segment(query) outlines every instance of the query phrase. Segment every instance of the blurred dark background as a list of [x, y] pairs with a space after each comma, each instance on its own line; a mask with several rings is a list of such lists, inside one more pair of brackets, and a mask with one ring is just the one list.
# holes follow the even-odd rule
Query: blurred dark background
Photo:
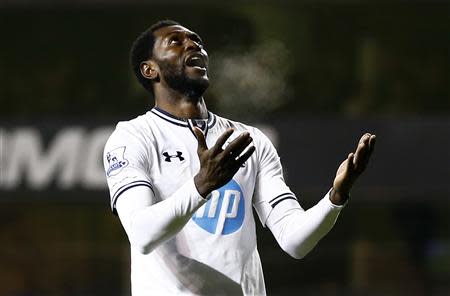
[[305, 259], [298, 261], [283, 253], [267, 229], [258, 228], [258, 242], [269, 295], [446, 295], [450, 294], [450, 108], [450, 1], [350, 1], [217, 1], [34, 0], [0, 1], [0, 291], [1, 295], [129, 295], [129, 245], [118, 219], [109, 212], [109, 198], [102, 169], [101, 154], [105, 142], [117, 121], [130, 119], [149, 110], [154, 103], [136, 81], [128, 66], [128, 50], [135, 37], [158, 19], [175, 19], [200, 34], [204, 40], [210, 57], [211, 86], [206, 96], [209, 109], [218, 114], [263, 128], [278, 148], [289, 184], [299, 197], [305, 209], [313, 205], [329, 190], [338, 165], [366, 131], [376, 133], [379, 141], [371, 165], [356, 186], [353, 197], [332, 231]]

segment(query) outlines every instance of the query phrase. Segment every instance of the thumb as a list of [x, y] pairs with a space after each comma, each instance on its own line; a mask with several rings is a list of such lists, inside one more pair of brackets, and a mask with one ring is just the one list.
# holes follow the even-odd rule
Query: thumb
[[198, 143], [198, 151], [199, 153], [204, 151], [208, 149], [207, 146], [204, 134], [203, 133], [198, 127], [194, 127], [193, 130], [194, 133], [197, 139]]

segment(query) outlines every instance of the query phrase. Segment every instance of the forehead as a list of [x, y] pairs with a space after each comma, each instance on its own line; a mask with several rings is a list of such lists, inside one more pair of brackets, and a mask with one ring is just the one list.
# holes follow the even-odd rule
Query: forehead
[[193, 34], [197, 35], [196, 33], [180, 25], [174, 25], [170, 26], [166, 26], [158, 29], [153, 33], [156, 40], [157, 39], [163, 39], [168, 36], [174, 33], [182, 33]]

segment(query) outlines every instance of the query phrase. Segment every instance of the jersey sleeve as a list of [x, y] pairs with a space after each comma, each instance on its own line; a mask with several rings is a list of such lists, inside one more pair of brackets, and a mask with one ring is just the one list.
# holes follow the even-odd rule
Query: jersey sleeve
[[[263, 226], [266, 226], [267, 219], [272, 211], [275, 207], [282, 208], [286, 210], [293, 208], [301, 208], [295, 195], [286, 184], [283, 175], [283, 171], [279, 156], [275, 148], [269, 139], [260, 131], [256, 128], [255, 137], [255, 144], [257, 155], [257, 172], [254, 195], [253, 198], [253, 205]], [[276, 211], [279, 212], [286, 212], [284, 211]]]
[[149, 160], [145, 142], [130, 130], [125, 127], [123, 123], [119, 123], [105, 145], [103, 159], [107, 182], [109, 188], [111, 208], [113, 213], [117, 215], [116, 207], [115, 207], [117, 199], [126, 191], [131, 188], [138, 186], [148, 186], [153, 192], [153, 187], [147, 169]]

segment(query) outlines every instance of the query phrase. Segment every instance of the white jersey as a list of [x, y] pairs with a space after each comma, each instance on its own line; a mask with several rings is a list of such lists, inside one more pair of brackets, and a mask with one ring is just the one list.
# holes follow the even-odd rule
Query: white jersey
[[[267, 137], [256, 128], [226, 119], [209, 112], [208, 120], [185, 120], [177, 118], [158, 108], [154, 108], [145, 114], [127, 122], [120, 122], [106, 144], [104, 161], [108, 184], [110, 191], [112, 212], [116, 213], [115, 205], [118, 198], [127, 190], [136, 186], [147, 186], [153, 191], [156, 203], [170, 197], [176, 190], [190, 182], [199, 170], [200, 166], [197, 154], [197, 140], [192, 130], [193, 125], [200, 127], [204, 131], [208, 147], [212, 147], [225, 130], [231, 127], [235, 130], [229, 142], [246, 130], [251, 134], [256, 150], [235, 175], [229, 183], [211, 193], [211, 199], [198, 209], [186, 225], [171, 239], [163, 243], [148, 254], [143, 254], [131, 247], [131, 274], [133, 295], [188, 295], [195, 294], [218, 295], [265, 295], [264, 279], [256, 242], [255, 223], [252, 208], [255, 208], [263, 225], [272, 209], [279, 206], [299, 206], [295, 196], [286, 185], [283, 179], [281, 166], [277, 152]], [[186, 190], [196, 191], [195, 186], [190, 185]]]

